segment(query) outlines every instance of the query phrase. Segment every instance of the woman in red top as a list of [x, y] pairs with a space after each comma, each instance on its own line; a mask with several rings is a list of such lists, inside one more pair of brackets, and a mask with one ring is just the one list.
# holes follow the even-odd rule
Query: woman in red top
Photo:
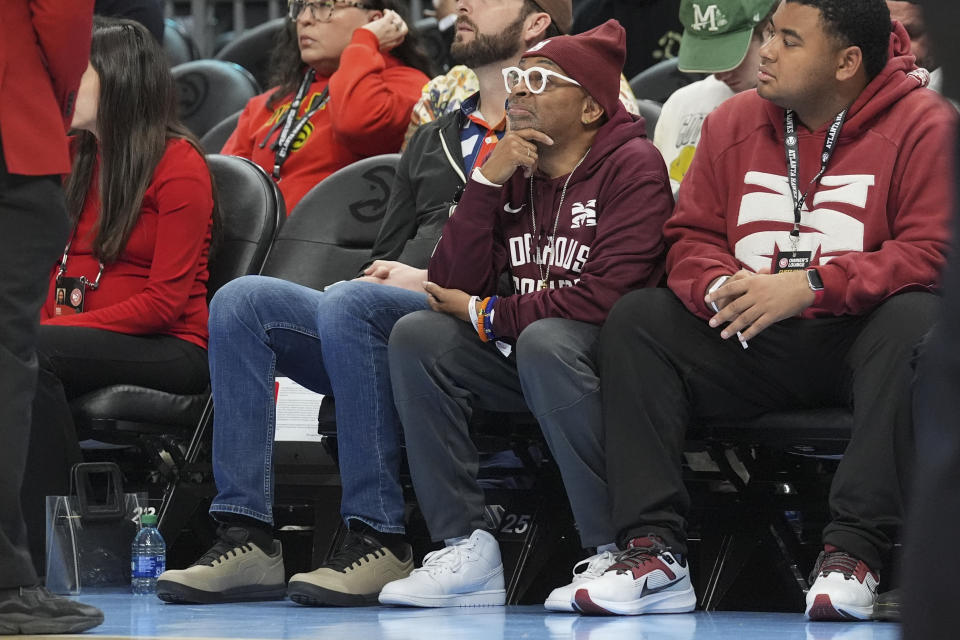
[[250, 100], [221, 152], [254, 160], [277, 180], [289, 213], [308, 191], [326, 176], [364, 157], [399, 151], [412, 109], [430, 72], [430, 63], [399, 13], [397, 0], [333, 0], [304, 2], [296, 0], [289, 3], [291, 23], [284, 31], [272, 57], [276, 87]]
[[[78, 132], [73, 141], [73, 167], [65, 186], [67, 205], [74, 226], [63, 256], [52, 269], [47, 300], [43, 308], [38, 346], [40, 370], [33, 411], [33, 430], [25, 490], [42, 496], [32, 484], [65, 483], [69, 463], [79, 458], [68, 400], [93, 390], [121, 382], [177, 393], [201, 393], [207, 386], [207, 265], [215, 206], [210, 173], [194, 139], [178, 121], [176, 94], [163, 51], [145, 28], [130, 20], [95, 20], [89, 64], [81, 82], [71, 128]], [[31, 513], [38, 505], [25, 504]], [[42, 528], [33, 532], [42, 540]]]

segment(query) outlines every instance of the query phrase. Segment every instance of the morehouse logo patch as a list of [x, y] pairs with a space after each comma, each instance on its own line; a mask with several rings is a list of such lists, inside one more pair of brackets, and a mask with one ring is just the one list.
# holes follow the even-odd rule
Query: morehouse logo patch
[[572, 206], [571, 212], [572, 216], [571, 229], [577, 229], [583, 227], [589, 227], [596, 226], [596, 199], [592, 199], [585, 203], [576, 202]]

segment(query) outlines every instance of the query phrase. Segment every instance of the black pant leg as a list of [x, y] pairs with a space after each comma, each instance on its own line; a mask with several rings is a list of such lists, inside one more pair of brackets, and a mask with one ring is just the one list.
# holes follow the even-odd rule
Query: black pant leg
[[41, 369], [47, 371], [61, 383], [67, 399], [72, 399], [91, 391], [115, 384], [130, 384], [180, 394], [200, 393], [210, 384], [206, 350], [190, 342], [169, 335], [131, 335], [108, 330], [73, 326], [44, 325], [40, 329], [37, 346]]
[[807, 325], [805, 320], [788, 320], [768, 328], [744, 350], [736, 339], [721, 340], [718, 329], [710, 328], [706, 321], [690, 313], [670, 290], [646, 289], [627, 294], [613, 309], [601, 332], [599, 355], [608, 476], [613, 522], [621, 544], [632, 537], [651, 533], [662, 536], [675, 550], [685, 551], [685, 515], [690, 503], [682, 478], [681, 459], [687, 424], [694, 418], [751, 417], [775, 408], [815, 406], [817, 397], [832, 386], [811, 354], [831, 335], [834, 323]]
[[932, 326], [939, 308], [939, 299], [932, 293], [913, 292], [892, 296], [852, 328], [857, 333], [845, 359], [851, 377], [849, 386], [854, 417], [853, 433], [833, 480], [830, 492], [831, 521], [824, 530], [824, 542], [841, 548], [863, 560], [874, 570], [883, 569], [902, 525], [903, 500], [913, 451], [912, 404], [913, 361], [916, 347]]
[[31, 177], [8, 174], [0, 146], [0, 221], [4, 225], [0, 237], [0, 409], [0, 430], [3, 442], [0, 448], [0, 589], [35, 584], [37, 578], [28, 553], [20, 500], [20, 490], [26, 461], [37, 367], [34, 349], [40, 308], [45, 298], [50, 271], [67, 238], [68, 224], [60, 181], [58, 176]]

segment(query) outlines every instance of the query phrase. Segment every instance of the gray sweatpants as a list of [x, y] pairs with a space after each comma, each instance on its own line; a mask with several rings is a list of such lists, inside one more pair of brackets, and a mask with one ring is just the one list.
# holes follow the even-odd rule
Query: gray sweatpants
[[477, 481], [478, 452], [469, 435], [468, 425], [474, 408], [509, 412], [530, 410], [537, 418], [553, 456], [559, 466], [584, 548], [610, 543], [616, 538], [611, 523], [606, 481], [599, 383], [595, 362], [599, 326], [557, 318], [542, 319], [529, 325], [518, 338], [514, 358], [506, 358], [491, 344], [482, 343], [470, 325], [451, 316], [433, 311], [418, 311], [399, 320], [392, 331], [389, 344], [390, 377], [407, 444], [407, 452], [414, 488], [434, 541], [468, 535], [483, 524], [484, 495]]

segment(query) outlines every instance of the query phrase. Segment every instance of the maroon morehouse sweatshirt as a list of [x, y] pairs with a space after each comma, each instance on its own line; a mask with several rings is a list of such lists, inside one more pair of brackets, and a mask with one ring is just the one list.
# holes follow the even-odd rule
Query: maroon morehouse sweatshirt
[[502, 297], [496, 302], [493, 328], [498, 338], [515, 339], [527, 325], [541, 318], [558, 317], [601, 325], [614, 303], [629, 290], [656, 286], [663, 275], [665, 247], [661, 228], [673, 209], [673, 198], [663, 159], [645, 135], [644, 123], [621, 108], [600, 128], [588, 154], [571, 178], [560, 212], [555, 239], [549, 241], [567, 175], [552, 179], [538, 173], [533, 179], [536, 219], [542, 247], [551, 264], [548, 290], [536, 290], [541, 277], [537, 264], [536, 232], [532, 229], [529, 180], [519, 170], [500, 188], [470, 180], [448, 223], [429, 263], [429, 279], [436, 284], [483, 297], [495, 294], [501, 273], [509, 269], [516, 294]]

